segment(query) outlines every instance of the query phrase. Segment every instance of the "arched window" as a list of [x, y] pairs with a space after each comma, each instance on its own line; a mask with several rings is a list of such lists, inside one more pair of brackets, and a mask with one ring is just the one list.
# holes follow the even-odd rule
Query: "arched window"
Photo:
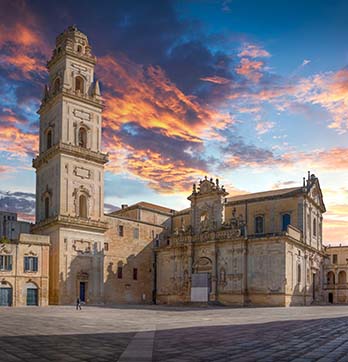
[[47, 132], [46, 137], [46, 148], [47, 150], [51, 148], [52, 146], [52, 131], [50, 128]]
[[327, 283], [330, 284], [335, 284], [335, 274], [331, 271], [330, 270], [327, 274]]
[[78, 53], [82, 53], [82, 46], [80, 45], [77, 46], [77, 51]]
[[84, 81], [82, 77], [78, 76], [75, 79], [75, 91], [78, 91], [82, 93], [84, 92]]
[[256, 216], [255, 219], [255, 233], [258, 234], [263, 234], [264, 232], [264, 217], [262, 216]]
[[313, 220], [313, 236], [316, 236], [317, 234], [317, 225], [315, 217]]
[[346, 279], [346, 272], [344, 271], [340, 271], [338, 275], [338, 284], [346, 284], [347, 280]]
[[301, 266], [302, 265], [298, 264], [297, 269], [297, 281], [299, 285], [301, 282]]
[[287, 213], [282, 215], [282, 231], [287, 231], [287, 226], [291, 224], [291, 215]]
[[56, 94], [59, 92], [60, 88], [60, 79], [59, 77], [55, 79], [53, 87], [53, 93]]
[[79, 129], [78, 136], [78, 145], [81, 147], [86, 148], [87, 146], [87, 132], [85, 128], [84, 127], [80, 127]]
[[80, 195], [79, 198], [79, 216], [83, 218], [87, 218], [87, 197], [84, 195]]
[[45, 217], [46, 219], [49, 218], [50, 201], [48, 196], [46, 196], [44, 201], [45, 213]]

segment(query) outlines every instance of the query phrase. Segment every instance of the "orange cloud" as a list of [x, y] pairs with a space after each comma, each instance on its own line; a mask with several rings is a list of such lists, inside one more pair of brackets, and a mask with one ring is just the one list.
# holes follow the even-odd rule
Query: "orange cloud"
[[261, 78], [262, 78], [262, 74], [261, 71], [264, 65], [265, 64], [261, 61], [254, 61], [247, 58], [242, 58], [240, 62], [240, 65], [235, 69], [238, 74], [242, 75], [256, 83], [258, 83]]
[[230, 116], [205, 107], [199, 104], [195, 97], [186, 95], [169, 80], [161, 68], [151, 66], [145, 69], [140, 65], [132, 63], [126, 59], [119, 61], [109, 55], [98, 60], [99, 71], [104, 85], [112, 91], [104, 95], [105, 103], [104, 116], [108, 127], [118, 130], [122, 124], [134, 121], [146, 128], [159, 128], [161, 132], [169, 137], [179, 137], [194, 142], [201, 142], [200, 134], [208, 129], [224, 127], [230, 120]]
[[24, 132], [13, 125], [2, 125], [1, 127], [0, 150], [1, 151], [15, 154], [17, 156], [21, 157], [25, 157], [34, 153], [38, 148], [38, 135]]
[[[138, 125], [143, 129], [162, 135], [163, 142], [170, 141], [170, 147], [174, 147], [172, 143], [183, 144], [188, 144], [194, 148], [200, 148], [205, 139], [218, 137], [216, 130], [221, 129], [232, 122], [231, 117], [227, 114], [219, 112], [199, 103], [195, 97], [185, 94], [172, 83], [161, 68], [150, 66], [146, 68], [132, 62], [126, 58], [116, 59], [110, 56], [99, 58], [98, 65], [98, 74], [102, 80], [105, 105], [103, 125], [108, 131], [104, 134], [106, 148], [110, 155], [110, 164], [108, 168], [114, 172], [127, 171], [149, 181], [149, 186], [158, 191], [165, 192], [176, 192], [180, 189], [187, 189], [196, 178], [206, 172], [203, 167], [192, 167], [187, 160], [178, 159], [174, 151], [169, 157], [168, 152], [161, 154], [153, 148], [150, 144], [141, 150], [128, 144], [117, 135], [125, 125], [133, 123]], [[200, 151], [187, 149], [187, 154]], [[164, 142], [163, 148], [168, 147]]]
[[265, 57], [270, 57], [270, 53], [258, 46], [253, 44], [245, 44], [243, 48], [239, 54], [237, 55], [240, 57], [248, 57], [252, 58]]
[[231, 81], [229, 79], [217, 76], [213, 76], [209, 77], [206, 77], [200, 78], [200, 80], [209, 82], [217, 84], [227, 84]]

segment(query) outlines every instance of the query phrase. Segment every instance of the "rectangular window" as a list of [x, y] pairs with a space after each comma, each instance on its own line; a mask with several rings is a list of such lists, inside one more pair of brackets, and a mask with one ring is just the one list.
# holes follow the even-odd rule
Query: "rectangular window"
[[134, 228], [133, 231], [133, 238], [135, 239], [139, 239], [139, 228]]
[[118, 235], [122, 237], [124, 236], [124, 226], [123, 225], [119, 225], [118, 228]]
[[10, 255], [0, 255], [0, 270], [5, 271], [11, 271], [12, 269], [12, 256]]
[[264, 232], [264, 217], [262, 216], [256, 216], [255, 219], [255, 233], [258, 234], [263, 234]]
[[104, 243], [104, 251], [108, 251], [109, 249], [109, 244], [108, 243]]
[[27, 272], [37, 272], [38, 270], [38, 257], [31, 257], [25, 256], [24, 259], [24, 271]]
[[123, 269], [122, 267], [118, 267], [117, 270], [117, 277], [118, 279], [122, 279], [122, 275]]
[[337, 258], [338, 260], [337, 255], [338, 254], [333, 254], [332, 257], [332, 262], [333, 264], [337, 264]]
[[138, 269], [137, 268], [133, 268], [133, 280], [137, 280], [138, 278]]

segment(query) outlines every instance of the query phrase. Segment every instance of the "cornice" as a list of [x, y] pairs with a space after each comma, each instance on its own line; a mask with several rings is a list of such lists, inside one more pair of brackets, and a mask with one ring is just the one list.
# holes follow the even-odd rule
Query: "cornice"
[[57, 225], [66, 226], [70, 228], [75, 227], [81, 229], [87, 229], [91, 231], [104, 232], [109, 229], [109, 225], [106, 221], [98, 220], [86, 219], [78, 217], [61, 215], [59, 215], [42, 221], [36, 224], [32, 228], [33, 233], [39, 232], [43, 229]]
[[88, 149], [70, 144], [62, 143], [64, 142], [59, 142], [51, 147], [51, 148], [45, 151], [39, 155], [32, 161], [32, 165], [35, 169], [39, 169], [43, 165], [46, 163], [56, 155], [59, 154], [64, 154], [69, 155], [98, 163], [99, 164], [104, 164], [108, 162], [108, 154], [100, 152], [95, 152], [89, 149]]
[[55, 94], [50, 95], [47, 99], [43, 99], [40, 107], [37, 113], [41, 115], [41, 114], [45, 113], [46, 109], [51, 107], [57, 100], [63, 100], [63, 97], [67, 97], [77, 101], [86, 103], [94, 107], [98, 108], [102, 110], [103, 106], [101, 99], [97, 98], [96, 96], [92, 96], [88, 94], [84, 94], [78, 91], [70, 89], [64, 89]]

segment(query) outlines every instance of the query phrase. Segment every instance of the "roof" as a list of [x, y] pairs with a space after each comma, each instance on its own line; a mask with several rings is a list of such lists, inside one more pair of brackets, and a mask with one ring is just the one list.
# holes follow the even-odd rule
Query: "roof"
[[170, 214], [173, 214], [174, 210], [166, 207], [142, 201], [124, 208], [113, 212], [110, 214], [116, 214], [120, 213], [120, 214], [124, 211], [128, 211], [128, 210], [140, 208], [144, 208], [152, 210], [159, 212]]
[[179, 211], [177, 211], [175, 212], [174, 216], [179, 215], [186, 214], [190, 213], [191, 209], [190, 207]]
[[251, 193], [240, 195], [235, 196], [227, 198], [227, 202], [230, 203], [236, 203], [244, 201], [252, 200], [257, 199], [272, 198], [283, 197], [288, 195], [291, 196], [292, 194], [296, 194], [300, 192], [302, 192], [303, 188], [301, 187], [291, 187], [293, 188], [288, 188], [273, 190], [263, 192]]

